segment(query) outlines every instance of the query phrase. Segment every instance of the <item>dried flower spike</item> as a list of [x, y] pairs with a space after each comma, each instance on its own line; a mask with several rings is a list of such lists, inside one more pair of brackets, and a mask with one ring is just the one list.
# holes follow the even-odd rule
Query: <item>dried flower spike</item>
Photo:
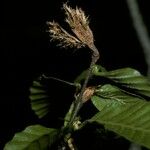
[[47, 23], [49, 27], [49, 32], [52, 39], [53, 40], [57, 40], [61, 42], [57, 45], [59, 46], [64, 47], [69, 47], [73, 48], [71, 47], [81, 48], [83, 45], [84, 47], [83, 43], [78, 40], [78, 39], [71, 35], [65, 30], [57, 23], [53, 21], [54, 22], [47, 22]]
[[89, 24], [88, 17], [86, 17], [82, 9], [77, 7], [75, 8], [77, 9], [73, 9], [70, 7], [66, 5], [68, 4], [64, 4], [63, 7], [65, 11], [66, 16], [67, 16], [65, 21], [69, 24], [72, 30], [79, 40], [84, 44], [90, 47], [94, 44], [94, 41], [93, 34], [90, 28], [89, 29]]
[[89, 23], [88, 19], [85, 15], [81, 8], [76, 7], [76, 9], [72, 9], [71, 7], [67, 6], [67, 4], [65, 4], [64, 3], [63, 8], [65, 11], [66, 17], [65, 21], [68, 23], [71, 28], [71, 29], [75, 35], [76, 36], [74, 36], [70, 34], [59, 25], [58, 23], [54, 22], [48, 22], [50, 36], [52, 37], [52, 40], [57, 40], [60, 42], [59, 45], [59, 46], [66, 47], [73, 47], [80, 48], [86, 45], [91, 48], [92, 46], [93, 48], [94, 42], [93, 35], [91, 30], [89, 27]]

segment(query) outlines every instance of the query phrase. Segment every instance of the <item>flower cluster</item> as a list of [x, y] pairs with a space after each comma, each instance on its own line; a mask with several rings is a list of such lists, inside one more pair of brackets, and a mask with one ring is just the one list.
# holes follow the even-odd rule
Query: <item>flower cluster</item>
[[57, 40], [61, 43], [57, 44], [62, 47], [73, 47], [80, 48], [86, 46], [91, 47], [94, 43], [93, 34], [90, 28], [89, 29], [89, 24], [88, 17], [86, 17], [82, 9], [77, 7], [75, 8], [77, 9], [73, 9], [70, 7], [66, 5], [68, 4], [64, 4], [63, 7], [64, 11], [65, 9], [66, 18], [65, 20], [69, 25], [71, 29], [74, 34], [73, 36], [64, 29], [57, 23], [53, 21], [54, 22], [48, 22], [50, 36], [52, 37], [52, 40]]
[[53, 40], [57, 40], [61, 43], [58, 44], [58, 46], [65, 47], [69, 47], [74, 48], [72, 47], [80, 48], [84, 46], [82, 42], [75, 37], [70, 34], [57, 23], [53, 21], [54, 22], [49, 22], [47, 23], [49, 27], [49, 32], [52, 39]]

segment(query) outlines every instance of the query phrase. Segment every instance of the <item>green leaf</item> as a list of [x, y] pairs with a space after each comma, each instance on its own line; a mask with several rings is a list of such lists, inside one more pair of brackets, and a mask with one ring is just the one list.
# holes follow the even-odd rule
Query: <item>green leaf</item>
[[4, 150], [48, 150], [55, 141], [57, 140], [58, 136], [58, 130], [56, 129], [51, 128], [47, 128], [43, 126], [39, 125], [33, 125], [28, 127], [23, 131], [15, 134], [15, 135], [12, 140], [5, 145]]
[[136, 94], [138, 95], [150, 97], [150, 82], [148, 78], [143, 76], [143, 75], [139, 74], [141, 73], [136, 70], [131, 68], [122, 68], [124, 69], [119, 69], [112, 71], [105, 72], [101, 72], [96, 70], [93, 71], [93, 73], [95, 76], [99, 76], [107, 78], [111, 80], [116, 83], [122, 87], [125, 87], [127, 91], [128, 90], [131, 90]]
[[129, 103], [122, 105], [118, 105], [116, 102], [115, 106], [112, 102], [111, 104], [107, 105], [99, 112], [93, 117], [88, 121], [92, 122], [96, 122], [104, 125], [106, 129], [113, 131], [129, 140], [138, 144], [140, 144], [148, 148], [150, 148], [150, 103], [146, 101], [145, 101], [138, 100], [131, 103]]
[[33, 81], [33, 84], [31, 88], [30, 89], [30, 97], [29, 95], [31, 102], [31, 106], [37, 116], [40, 118], [44, 117], [49, 111], [50, 99], [49, 95], [48, 95], [46, 90], [44, 86], [45, 85], [43, 85], [38, 81]]
[[139, 100], [145, 100], [141, 97], [138, 97], [134, 95], [129, 94], [123, 91], [117, 87], [115, 86], [109, 85], [111, 84], [108, 84], [101, 86], [96, 89], [94, 94], [95, 95], [91, 97], [92, 102], [96, 108], [100, 111], [105, 107], [109, 107], [111, 105], [121, 105], [130, 104], [134, 103]]

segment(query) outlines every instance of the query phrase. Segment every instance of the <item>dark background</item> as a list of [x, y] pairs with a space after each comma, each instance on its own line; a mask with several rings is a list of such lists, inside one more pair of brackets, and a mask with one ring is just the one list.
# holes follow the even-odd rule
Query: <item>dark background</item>
[[[57, 77], [68, 81], [73, 82], [74, 79], [80, 72], [88, 67], [90, 62], [90, 53], [89, 49], [85, 48], [79, 50], [69, 49], [65, 50], [55, 46], [55, 43], [50, 43], [50, 39], [47, 31], [46, 21], [50, 21], [54, 20], [57, 21], [65, 27], [63, 10], [61, 8], [64, 1], [60, 0], [47, 0], [45, 1], [18, 1], [20, 2], [10, 1], [1, 2], [2, 11], [0, 35], [1, 35], [1, 46], [0, 51], [1, 55], [1, 73], [0, 84], [1, 88], [0, 103], [0, 150], [6, 142], [11, 139], [15, 132], [22, 130], [27, 126], [32, 124], [39, 123], [46, 125], [50, 124], [55, 125], [54, 121], [55, 119], [47, 121], [39, 120], [37, 118], [31, 110], [29, 102], [29, 88], [32, 84], [32, 80], [39, 76], [42, 73], [47, 73], [51, 76]], [[130, 67], [137, 69], [146, 75], [147, 70], [147, 66], [144, 59], [143, 51], [139, 43], [135, 33], [125, 0], [114, 0], [116, 1], [108, 0], [70, 0], [69, 4], [74, 7], [77, 5], [83, 9], [90, 19], [90, 26], [93, 31], [95, 38], [95, 43], [100, 52], [101, 57], [98, 63], [110, 70], [129, 66]], [[150, 21], [149, 16], [150, 12], [148, 0], [139, 0], [141, 11], [144, 17], [144, 21], [150, 30]], [[55, 81], [53, 93], [62, 96], [66, 99], [67, 95], [66, 89], [60, 86], [57, 90], [57, 83]], [[61, 102], [58, 101], [58, 107], [63, 109], [63, 98], [61, 98]], [[57, 114], [57, 108], [54, 112]]]

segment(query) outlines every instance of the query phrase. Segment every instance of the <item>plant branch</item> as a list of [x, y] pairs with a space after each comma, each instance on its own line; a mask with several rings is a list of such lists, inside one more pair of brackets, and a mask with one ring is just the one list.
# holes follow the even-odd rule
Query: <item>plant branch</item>
[[61, 79], [50, 76], [46, 76], [45, 74], [42, 74], [41, 78], [53, 80], [61, 82], [67, 84], [71, 86], [73, 86], [79, 89], [81, 88], [81, 85], [78, 83], [72, 83]]
[[69, 25], [74, 35], [72, 35], [65, 30], [57, 23], [53, 21], [54, 22], [48, 22], [49, 27], [49, 31], [50, 35], [52, 38], [52, 40], [56, 40], [60, 42], [59, 45], [63, 47], [74, 47], [79, 48], [85, 46], [89, 47], [92, 52], [92, 58], [91, 63], [89, 68], [83, 85], [81, 89], [81, 91], [74, 102], [74, 107], [71, 116], [70, 120], [67, 127], [71, 128], [70, 127], [74, 121], [83, 103], [84, 97], [84, 93], [85, 93], [88, 82], [92, 74], [92, 71], [93, 67], [99, 58], [99, 53], [97, 49], [94, 44], [94, 40], [93, 33], [89, 26], [89, 21], [84, 12], [81, 8], [76, 7], [76, 9], [72, 9], [71, 7], [66, 4], [63, 4], [63, 8], [65, 12], [66, 16], [65, 20]]
[[69, 123], [69, 126], [72, 125], [72, 124], [78, 113], [83, 104], [82, 98], [83, 100], [83, 95], [87, 86], [89, 80], [92, 75], [92, 71], [93, 67], [96, 63], [99, 58], [99, 52], [97, 48], [96, 48], [94, 44], [93, 44], [90, 46], [88, 47], [92, 50], [93, 54], [92, 52], [92, 58], [91, 63], [89, 68], [84, 82], [80, 93], [78, 97], [75, 101], [74, 109], [72, 113], [72, 116]]

